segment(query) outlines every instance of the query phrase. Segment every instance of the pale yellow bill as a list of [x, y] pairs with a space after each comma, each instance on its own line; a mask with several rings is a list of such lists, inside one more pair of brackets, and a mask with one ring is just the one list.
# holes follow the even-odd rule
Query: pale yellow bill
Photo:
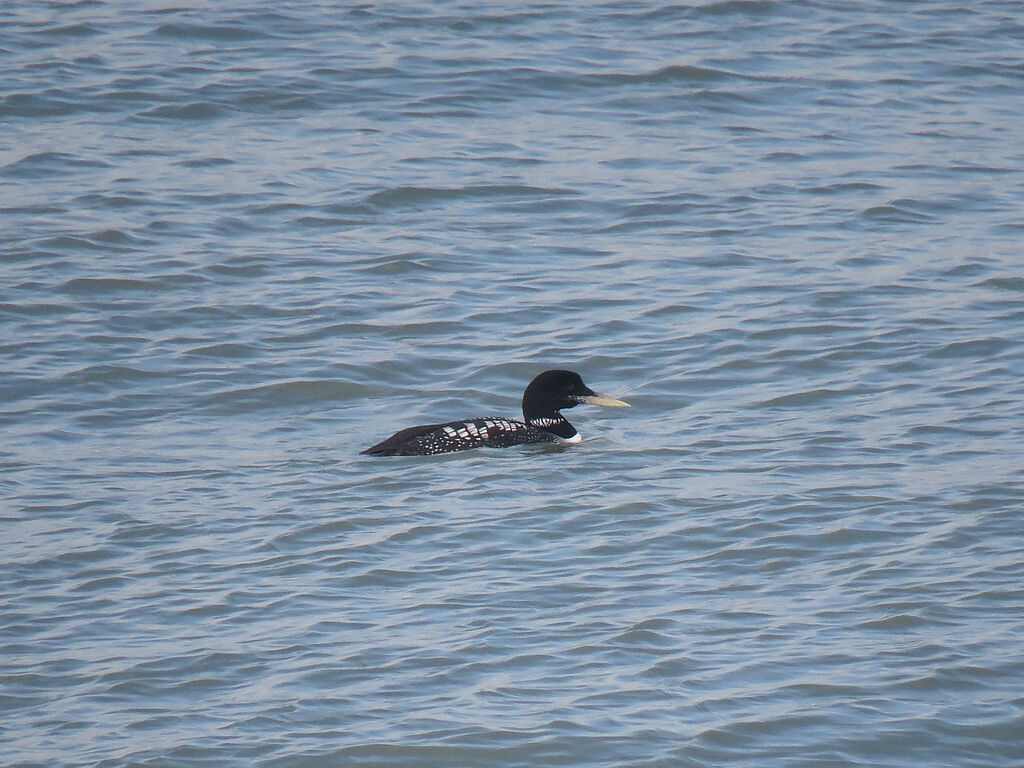
[[581, 396], [577, 396], [575, 399], [582, 403], [600, 406], [611, 407], [632, 407], [624, 401], [620, 400], [604, 395], [595, 392], [593, 395]]

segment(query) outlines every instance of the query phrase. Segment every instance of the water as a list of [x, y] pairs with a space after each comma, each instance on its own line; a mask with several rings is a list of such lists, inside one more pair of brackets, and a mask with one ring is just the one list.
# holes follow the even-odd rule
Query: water
[[[695, 4], [206, 4], [7, 3], [0, 10], [0, 244], [2, 558], [0, 751], [10, 766], [906, 766], [1018, 766], [1024, 763], [1024, 466], [1024, 215], [1024, 21], [1019, 4], [725, 2]], [[427, 459], [368, 459], [357, 451], [410, 424], [472, 416], [515, 415], [524, 383], [545, 367], [576, 368], [594, 389], [632, 401], [631, 411], [578, 408], [568, 413], [586, 440], [572, 450], [486, 450]]]

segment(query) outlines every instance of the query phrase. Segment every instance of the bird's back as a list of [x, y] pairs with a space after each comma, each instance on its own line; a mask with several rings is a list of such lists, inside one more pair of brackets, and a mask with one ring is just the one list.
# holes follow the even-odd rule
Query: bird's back
[[499, 417], [471, 419], [438, 424], [423, 425], [406, 428], [361, 453], [376, 456], [399, 456], [428, 455], [465, 450], [481, 447], [507, 447], [513, 445], [546, 442], [559, 442], [558, 436], [523, 422]]

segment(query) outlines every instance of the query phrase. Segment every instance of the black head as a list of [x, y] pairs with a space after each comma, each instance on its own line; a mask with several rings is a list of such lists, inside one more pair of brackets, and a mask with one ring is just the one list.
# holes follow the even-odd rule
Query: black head
[[628, 407], [628, 403], [596, 393], [586, 386], [578, 373], [565, 370], [548, 370], [535, 377], [526, 388], [522, 401], [524, 417], [529, 421], [534, 416], [553, 416], [560, 410], [574, 407], [579, 404], [584, 403], [614, 407]]

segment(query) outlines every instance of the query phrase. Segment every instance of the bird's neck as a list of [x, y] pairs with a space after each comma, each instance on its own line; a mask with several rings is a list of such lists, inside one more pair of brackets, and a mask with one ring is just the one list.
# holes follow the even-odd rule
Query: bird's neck
[[524, 418], [528, 424], [534, 427], [554, 434], [563, 439], [570, 439], [578, 433], [571, 423], [558, 411], [540, 412], [527, 412], [524, 408]]

